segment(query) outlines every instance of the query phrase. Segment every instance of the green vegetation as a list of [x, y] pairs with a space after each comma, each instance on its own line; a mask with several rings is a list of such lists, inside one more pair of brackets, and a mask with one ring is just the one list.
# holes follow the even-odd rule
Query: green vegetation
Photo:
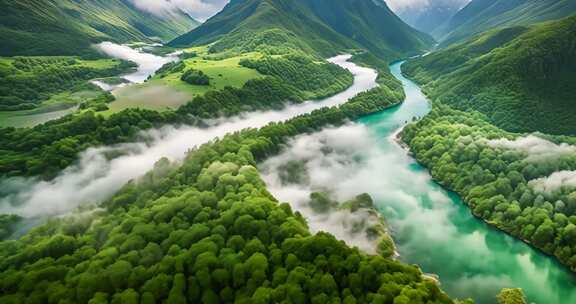
[[[520, 140], [521, 135], [506, 132], [489, 123], [486, 117], [478, 112], [470, 113], [457, 110], [437, 102], [432, 112], [417, 123], [408, 125], [402, 133], [402, 139], [409, 145], [417, 160], [428, 168], [436, 181], [458, 193], [476, 216], [543, 251], [547, 254], [555, 256], [572, 270], [576, 272], [576, 191], [569, 183], [557, 189], [549, 189], [538, 186], [544, 182], [543, 178], [547, 178], [555, 173], [576, 171], [576, 153], [556, 152], [554, 148], [549, 146], [545, 148], [548, 154], [542, 155], [535, 151], [527, 151], [523, 148], [512, 148], [502, 143], [502, 139], [511, 140]], [[564, 142], [574, 144], [576, 139], [572, 137], [559, 137], [546, 136], [548, 146]], [[535, 142], [539, 145], [546, 144], [543, 138]], [[520, 141], [515, 147], [527, 146]]]
[[[145, 83], [128, 86], [115, 91], [116, 101], [110, 104], [110, 109], [106, 114], [116, 113], [128, 108], [139, 108], [162, 111], [169, 109], [176, 109], [193, 99], [210, 91], [221, 90], [227, 87], [242, 88], [249, 80], [263, 77], [257, 71], [239, 65], [240, 60], [251, 58], [257, 58], [261, 55], [257, 53], [251, 53], [222, 58], [218, 54], [210, 55], [206, 54], [205, 48], [194, 48], [186, 53], [196, 53], [197, 57], [186, 59], [176, 63], [169, 63], [159, 70], [154, 77]], [[187, 69], [193, 69], [200, 70], [210, 78], [209, 86], [199, 85], [191, 85], [181, 80], [182, 72]]]
[[[286, 102], [301, 102], [308, 97], [318, 98], [330, 94], [334, 94], [352, 84], [352, 76], [348, 71], [329, 63], [311, 63], [303, 57], [293, 55], [286, 57], [296, 69], [299, 67], [310, 72], [303, 76], [311, 82], [318, 79], [329, 79], [335, 84], [328, 90], [320, 86], [310, 87], [300, 82], [280, 79], [272, 75], [247, 81], [241, 89], [229, 87], [197, 96], [193, 100], [177, 109], [160, 112], [136, 109], [128, 109], [104, 118], [89, 111], [69, 116], [27, 129], [16, 129], [12, 128], [0, 129], [0, 175], [10, 176], [25, 175], [39, 175], [44, 178], [52, 178], [62, 169], [68, 166], [77, 159], [78, 153], [93, 145], [107, 145], [134, 140], [139, 131], [167, 124], [195, 124], [200, 119], [232, 116], [247, 111], [282, 108]], [[110, 96], [104, 96], [92, 103], [92, 109], [102, 110], [106, 107], [115, 105], [116, 101], [109, 104]]]
[[354, 101], [359, 104], [365, 104], [377, 103], [383, 100], [404, 100], [406, 96], [401, 82], [390, 73], [389, 66], [387, 62], [369, 52], [363, 52], [354, 55], [351, 60], [359, 65], [371, 67], [377, 70], [378, 74], [376, 81], [379, 85], [379, 86], [366, 92], [362, 92], [355, 97]]
[[182, 73], [181, 80], [189, 84], [194, 85], [199, 85], [206, 86], [210, 84], [210, 78], [200, 70], [191, 69], [187, 69], [183, 74]]
[[0, 111], [7, 111], [30, 110], [41, 105], [66, 104], [78, 104], [78, 100], [70, 99], [61, 94], [85, 91], [101, 91], [97, 88], [86, 84], [87, 81], [96, 78], [114, 76], [127, 71], [134, 67], [133, 63], [113, 59], [83, 60], [77, 57], [68, 57], [53, 56], [49, 57], [24, 57], [0, 58]]
[[521, 1], [499, 0], [473, 0], [464, 8], [456, 14], [448, 21], [434, 32], [435, 37], [441, 37], [442, 45], [444, 46], [467, 39], [474, 35], [497, 28], [516, 26], [520, 25], [523, 26], [545, 21], [559, 19], [573, 15], [576, 11], [576, 2], [569, 0], [529, 0]]
[[411, 60], [403, 66], [403, 71], [421, 84], [425, 84], [424, 89], [435, 101], [440, 101], [457, 109], [469, 111], [479, 111], [487, 115], [491, 122], [509, 131], [520, 132], [539, 131], [554, 134], [576, 135], [576, 105], [576, 58], [573, 45], [576, 41], [576, 16], [564, 19], [537, 25], [528, 28], [518, 27], [497, 30], [480, 35], [467, 42], [455, 45], [418, 59]]
[[89, 46], [94, 43], [108, 40], [120, 43], [140, 41], [147, 42], [152, 42], [159, 39], [165, 41], [172, 39], [188, 31], [199, 23], [182, 12], [176, 12], [162, 16], [157, 16], [137, 9], [131, 1], [121, 0], [105, 0], [87, 1], [65, 0], [32, 0], [22, 1], [0, 0], [0, 52], [0, 56], [29, 55], [92, 55], [96, 52]]
[[91, 109], [97, 112], [105, 111], [109, 109], [108, 104], [114, 101], [115, 97], [109, 92], [104, 92], [97, 97], [81, 104], [80, 104], [79, 108], [82, 110], [86, 110]]
[[288, 84], [296, 88], [304, 94], [304, 98], [309, 99], [316, 99], [330, 96], [347, 88], [352, 85], [353, 77], [350, 73], [343, 73], [343, 69], [337, 65], [314, 61], [313, 58], [300, 54], [296, 54], [292, 53], [282, 57], [276, 57], [266, 56], [258, 60], [248, 59], [240, 61], [240, 65], [257, 70], [261, 74], [275, 77], [283, 83]]
[[527, 303], [524, 296], [522, 289], [518, 288], [504, 288], [497, 296], [498, 304], [525, 304]]
[[11, 236], [15, 231], [16, 226], [20, 222], [21, 218], [20, 216], [14, 215], [0, 214], [0, 240], [3, 240]]
[[[357, 99], [339, 107], [326, 108], [294, 118], [284, 123], [274, 123], [258, 130], [252, 129], [229, 135], [192, 151], [179, 168], [164, 159], [157, 163], [154, 170], [138, 180], [127, 185], [116, 195], [94, 211], [57, 219], [32, 231], [20, 239], [0, 243], [0, 288], [3, 294], [0, 301], [9, 303], [38, 302], [119, 303], [194, 302], [215, 303], [225, 302], [254, 303], [288, 302], [309, 303], [343, 302], [348, 303], [455, 303], [442, 292], [434, 281], [425, 279], [419, 269], [383, 257], [366, 255], [325, 233], [310, 235], [304, 220], [286, 204], [279, 204], [269, 195], [254, 166], [256, 162], [279, 151], [286, 140], [295, 135], [316, 130], [328, 124], [338, 125], [398, 101], [382, 101], [378, 104], [360, 105]], [[367, 197], [362, 196], [346, 205], [350, 210], [367, 206]]]
[[228, 4], [223, 11], [190, 32], [172, 41], [169, 45], [177, 47], [208, 44], [213, 43], [209, 49], [213, 52], [224, 52], [239, 53], [257, 51], [267, 54], [285, 53], [289, 50], [303, 51], [309, 54], [318, 54], [324, 57], [334, 55], [344, 50], [359, 48], [367, 49], [389, 60], [419, 53], [433, 43], [430, 37], [411, 28], [394, 15], [384, 3], [370, 0], [310, 0], [300, 1], [278, 0], [237, 0]]

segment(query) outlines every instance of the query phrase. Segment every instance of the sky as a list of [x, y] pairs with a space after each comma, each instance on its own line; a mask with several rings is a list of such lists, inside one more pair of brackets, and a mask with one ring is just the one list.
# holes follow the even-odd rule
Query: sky
[[[228, 0], [131, 0], [136, 6], [143, 10], [156, 14], [161, 15], [174, 10], [175, 9], [180, 9], [184, 11], [194, 18], [200, 21], [204, 21], [213, 15], [217, 13], [224, 7]], [[433, 4], [442, 3], [442, 4], [451, 3], [462, 6], [471, 0], [385, 0], [391, 9], [398, 13], [407, 10], [413, 10], [426, 8]]]
[[167, 13], [176, 9], [180, 9], [199, 21], [204, 21], [221, 10], [228, 1], [229, 0], [131, 0], [135, 5], [137, 7], [145, 11], [158, 15], [162, 15]]
[[422, 10], [427, 8], [433, 5], [453, 5], [457, 6], [462, 7], [471, 0], [385, 0], [390, 8], [397, 13], [400, 13], [407, 10]]

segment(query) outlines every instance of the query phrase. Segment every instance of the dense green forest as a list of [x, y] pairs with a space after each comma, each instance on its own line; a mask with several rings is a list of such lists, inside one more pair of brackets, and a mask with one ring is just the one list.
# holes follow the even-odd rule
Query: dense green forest
[[90, 88], [86, 81], [96, 78], [116, 76], [124, 72], [130, 71], [135, 65], [129, 62], [112, 59], [84, 60], [77, 57], [65, 56], [48, 56], [44, 57], [22, 57], [0, 58], [0, 111], [10, 111], [36, 108], [56, 94], [69, 91], [98, 90], [97, 88]]
[[479, 111], [487, 115], [491, 122], [509, 131], [520, 132], [539, 131], [554, 134], [576, 134], [576, 99], [576, 16], [541, 24], [530, 27], [516, 27], [495, 30], [478, 36], [464, 43], [458, 44], [423, 57], [409, 61], [402, 67], [405, 73], [424, 86], [424, 90], [434, 100], [440, 101], [461, 110], [472, 111]]
[[[271, 71], [266, 78], [250, 80], [240, 89], [227, 87], [219, 91], [211, 91], [195, 98], [187, 104], [174, 111], [159, 112], [137, 109], [128, 109], [105, 118], [91, 111], [87, 111], [71, 115], [30, 128], [8, 128], [0, 129], [0, 175], [39, 175], [45, 178], [52, 178], [62, 169], [73, 163], [78, 158], [78, 153], [92, 146], [113, 144], [135, 140], [139, 131], [168, 124], [198, 124], [200, 119], [234, 116], [246, 111], [273, 109], [281, 108], [288, 102], [301, 102], [308, 98], [318, 98], [337, 93], [352, 84], [352, 75], [344, 69], [330, 63], [316, 63], [302, 55], [287, 55], [276, 60], [264, 59], [261, 63], [255, 62], [251, 63], [260, 66], [269, 66], [272, 70], [289, 65], [296, 71], [307, 71], [300, 74], [300, 78], [282, 79]], [[329, 82], [333, 84], [328, 89], [321, 85]]]
[[231, 51], [240, 52], [258, 51], [272, 54], [280, 50], [293, 49], [302, 50], [308, 53], [317, 52], [325, 57], [334, 55], [342, 51], [355, 48], [367, 49], [388, 60], [396, 59], [419, 53], [433, 44], [432, 38], [411, 28], [400, 20], [387, 6], [383, 1], [361, 0], [342, 0], [338, 1], [320, 0], [290, 1], [284, 0], [237, 0], [229, 3], [221, 12], [190, 32], [172, 41], [170, 46], [181, 47], [192, 45], [210, 44], [213, 52]]
[[[0, 243], [0, 285], [3, 295], [0, 299], [3, 303], [144, 303], [201, 301], [205, 303], [269, 303], [285, 301], [303, 303], [456, 303], [441, 291], [434, 280], [425, 279], [418, 268], [378, 256], [368, 256], [324, 233], [311, 236], [301, 215], [292, 211], [288, 204], [280, 204], [268, 193], [255, 168], [256, 162], [278, 152], [291, 136], [320, 129], [327, 125], [340, 125], [364, 115], [379, 111], [402, 100], [358, 96], [340, 107], [324, 108], [292, 119], [284, 123], [273, 123], [261, 129], [249, 129], [206, 144], [191, 152], [180, 167], [160, 159], [153, 171], [124, 187], [119, 193], [96, 209], [88, 209], [76, 215], [55, 219], [35, 229], [20, 239]], [[362, 196], [344, 205], [351, 209], [366, 207], [367, 198]], [[357, 60], [368, 61], [369, 56], [360, 56]], [[401, 96], [396, 87], [390, 90]]]
[[559, 19], [573, 15], [576, 11], [576, 2], [569, 0], [472, 0], [468, 5], [459, 11], [441, 26], [436, 29], [433, 34], [441, 42], [441, 46], [445, 47], [457, 42], [461, 42], [475, 35], [498, 28], [517, 26], [524, 26], [540, 22]]
[[546, 187], [546, 179], [560, 172], [570, 173], [576, 171], [576, 153], [569, 149], [576, 143], [576, 138], [558, 136], [528, 137], [524, 135], [507, 132], [489, 123], [486, 117], [478, 112], [472, 113], [457, 110], [441, 103], [435, 103], [433, 111], [417, 123], [408, 125], [402, 133], [402, 139], [409, 145], [417, 160], [430, 169], [432, 176], [443, 185], [457, 192], [471, 209], [474, 215], [499, 228], [531, 244], [546, 253], [555, 256], [572, 270], [576, 272], [576, 189], [568, 184], [556, 188]]
[[79, 55], [96, 53], [90, 46], [94, 43], [104, 41], [113, 41], [121, 43], [132, 42], [151, 42], [160, 40], [165, 41], [170, 40], [186, 32], [199, 23], [181, 11], [168, 12], [162, 16], [143, 11], [137, 8], [131, 0], [32, 0], [22, 1], [0, 0], [0, 41], [0, 56], [31, 55]]

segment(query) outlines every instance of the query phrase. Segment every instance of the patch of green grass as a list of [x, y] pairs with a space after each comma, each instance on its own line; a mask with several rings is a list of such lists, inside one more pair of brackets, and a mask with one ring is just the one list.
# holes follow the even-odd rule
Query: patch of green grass
[[56, 119], [71, 113], [75, 112], [77, 107], [73, 105], [59, 104], [49, 105], [32, 110], [14, 111], [0, 111], [0, 127], [15, 127], [19, 128], [24, 127], [31, 127], [51, 120]]
[[256, 59], [262, 56], [258, 53], [249, 53], [238, 56], [222, 59], [213, 59], [208, 56], [204, 56], [206, 53], [206, 47], [186, 49], [187, 52], [196, 52], [199, 56], [185, 60], [186, 70], [192, 68], [203, 72], [210, 77], [210, 85], [192, 85], [185, 82], [180, 79], [184, 71], [170, 74], [162, 78], [157, 76], [142, 84], [131, 85], [117, 90], [114, 93], [116, 100], [109, 105], [110, 110], [104, 113], [104, 115], [109, 115], [120, 111], [127, 108], [132, 108], [136, 107], [155, 110], [164, 110], [170, 108], [174, 109], [192, 100], [195, 96], [202, 95], [209, 91], [220, 90], [228, 86], [238, 88], [242, 87], [248, 80], [264, 76], [255, 70], [241, 66], [239, 62], [244, 59]]

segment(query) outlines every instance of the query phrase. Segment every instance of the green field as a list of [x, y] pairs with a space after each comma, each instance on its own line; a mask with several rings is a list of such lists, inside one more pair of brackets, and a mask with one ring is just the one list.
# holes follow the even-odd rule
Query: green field
[[[113, 59], [84, 60], [74, 56], [26, 56], [24, 57], [0, 57], [0, 106], [4, 106], [0, 111], [0, 127], [19, 127], [32, 126], [73, 112], [77, 105], [95, 98], [101, 95], [102, 91], [95, 86], [88, 83], [90, 79], [113, 76], [130, 71], [132, 64]], [[17, 108], [7, 108], [8, 106], [28, 105], [27, 107]]]
[[157, 110], [161, 110], [169, 108], [175, 109], [191, 100], [196, 96], [201, 95], [209, 91], [215, 90], [219, 90], [227, 86], [240, 88], [249, 80], [263, 76], [256, 71], [239, 65], [240, 60], [245, 59], [254, 59], [262, 56], [258, 53], [249, 53], [224, 59], [208, 59], [208, 56], [203, 56], [204, 49], [195, 48], [188, 51], [198, 51], [199, 56], [194, 58], [184, 60], [187, 69], [191, 68], [202, 71], [210, 77], [210, 85], [206, 86], [188, 84], [180, 79], [182, 72], [170, 74], [162, 78], [156, 76], [145, 83], [128, 86], [117, 90], [113, 93], [116, 98], [114, 102], [109, 105], [110, 110], [103, 114], [108, 115], [120, 111], [127, 108], [132, 108], [136, 107]]
[[77, 107], [73, 105], [60, 104], [58, 105], [49, 105], [38, 108], [37, 109], [20, 111], [0, 111], [0, 127], [31, 127], [63, 116], [74, 112]]

